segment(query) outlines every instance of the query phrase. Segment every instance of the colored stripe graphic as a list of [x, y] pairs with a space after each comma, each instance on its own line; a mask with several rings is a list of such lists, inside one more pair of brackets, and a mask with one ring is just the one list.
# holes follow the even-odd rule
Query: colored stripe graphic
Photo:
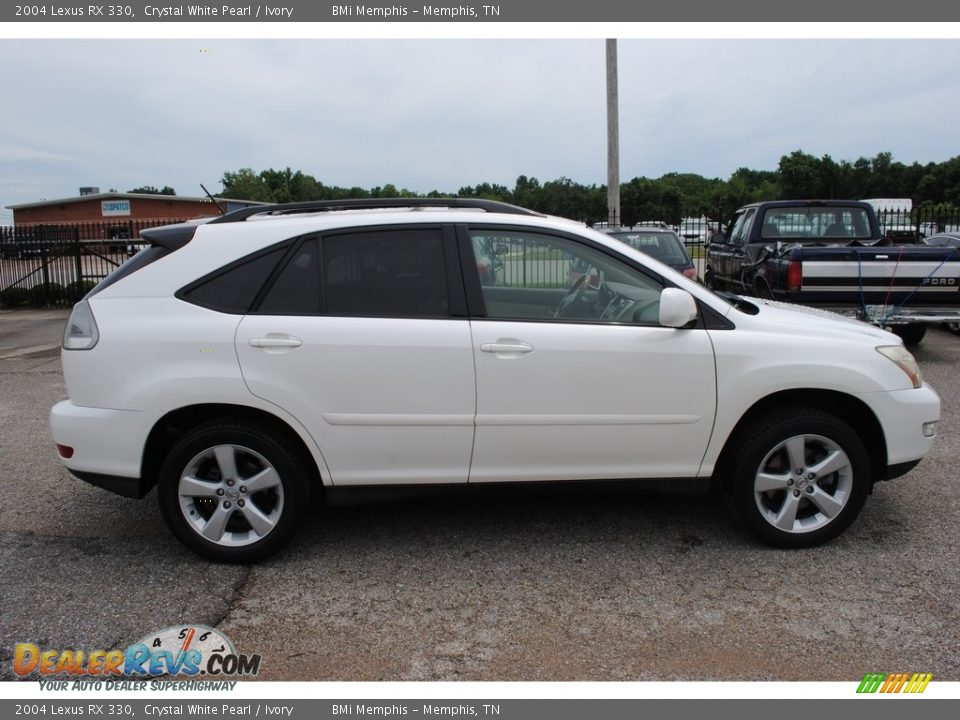
[[932, 673], [914, 673], [904, 692], [909, 693], [922, 693], [932, 678]]
[[893, 673], [889, 674], [881, 673], [866, 673], [857, 689], [856, 693], [883, 693], [887, 694], [900, 693], [907, 693], [916, 694], [923, 693], [932, 678], [932, 673]]
[[859, 693], [876, 693], [886, 676], [886, 675], [882, 673], [866, 673], [856, 692]]
[[891, 673], [887, 678], [880, 690], [881, 693], [898, 693], [905, 683], [907, 679], [907, 673]]

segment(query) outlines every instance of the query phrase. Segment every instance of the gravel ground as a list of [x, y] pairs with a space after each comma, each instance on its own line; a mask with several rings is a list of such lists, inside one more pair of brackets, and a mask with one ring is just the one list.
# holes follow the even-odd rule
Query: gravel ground
[[[793, 552], [765, 549], [742, 531], [727, 505], [718, 499], [638, 493], [529, 493], [500, 498], [406, 500], [343, 508], [314, 508], [311, 520], [291, 546], [266, 564], [246, 568], [210, 564], [185, 551], [165, 530], [152, 492], [143, 502], [122, 498], [77, 481], [59, 466], [47, 428], [47, 409], [66, 394], [55, 349], [0, 358], [0, 663], [0, 678], [10, 678], [13, 645], [30, 640], [46, 647], [100, 649], [123, 647], [153, 630], [179, 623], [206, 623], [227, 632], [241, 652], [263, 654], [263, 679], [346, 680], [858, 680], [866, 672], [927, 671], [938, 680], [960, 680], [960, 577], [957, 560], [960, 555], [960, 490], [953, 467], [960, 439], [955, 415], [960, 337], [933, 330], [917, 353], [924, 372], [944, 400], [944, 416], [934, 451], [912, 474], [877, 488], [855, 525], [827, 547]], [[63, 318], [46, 321], [55, 344]], [[6, 315], [2, 347], [12, 348]]]

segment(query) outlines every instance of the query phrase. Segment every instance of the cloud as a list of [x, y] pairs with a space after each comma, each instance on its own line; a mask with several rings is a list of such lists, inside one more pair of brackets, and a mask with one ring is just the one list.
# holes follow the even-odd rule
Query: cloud
[[8, 144], [0, 144], [0, 163], [15, 163], [19, 162], [36, 163], [51, 163], [72, 162], [75, 158], [70, 155], [53, 153], [47, 150], [23, 145]]
[[[8, 111], [0, 130], [0, 159], [18, 181], [0, 185], [1, 205], [74, 195], [82, 184], [125, 190], [142, 184], [171, 185], [182, 195], [200, 194], [200, 182], [215, 190], [223, 173], [244, 167], [301, 169], [327, 184], [369, 187], [389, 183], [426, 193], [491, 181], [511, 186], [520, 173], [546, 180], [564, 176], [585, 184], [606, 182], [604, 46], [603, 40], [8, 40], [0, 42], [0, 64], [18, 69], [4, 85]], [[773, 170], [781, 156], [797, 149], [848, 160], [889, 150], [899, 161], [942, 161], [957, 153], [952, 119], [960, 100], [951, 90], [960, 67], [960, 42], [887, 40], [623, 40], [619, 42], [621, 174], [624, 179], [676, 171], [726, 177], [740, 166]]]

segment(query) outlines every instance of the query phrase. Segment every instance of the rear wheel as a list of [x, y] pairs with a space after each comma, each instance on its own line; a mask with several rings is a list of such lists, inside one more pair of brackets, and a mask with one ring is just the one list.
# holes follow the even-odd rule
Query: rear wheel
[[173, 533], [190, 549], [213, 560], [229, 562], [250, 562], [265, 559], [289, 542], [301, 521], [308, 499], [308, 476], [301, 455], [282, 435], [241, 422], [215, 421], [198, 427], [186, 434], [171, 451], [161, 470], [158, 486], [158, 499], [163, 516]]
[[857, 517], [865, 501], [871, 484], [870, 460], [863, 442], [850, 426], [835, 416], [812, 408], [797, 407], [783, 410], [761, 418], [740, 435], [741, 443], [734, 463], [733, 488], [734, 503], [745, 524], [767, 543], [779, 547], [797, 548], [817, 545], [836, 537]]
[[768, 284], [765, 281], [757, 280], [754, 286], [754, 296], [762, 299], [773, 300], [774, 298], [773, 294]]

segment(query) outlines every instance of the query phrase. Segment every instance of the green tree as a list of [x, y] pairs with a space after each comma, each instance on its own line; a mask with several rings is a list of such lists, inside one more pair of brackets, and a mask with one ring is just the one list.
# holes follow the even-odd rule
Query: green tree
[[[668, 173], [658, 178], [635, 177], [621, 185], [621, 219], [624, 224], [658, 220], [674, 224], [689, 216], [726, 220], [736, 208], [749, 202], [774, 199], [908, 197], [926, 211], [935, 207], [941, 216], [960, 206], [960, 156], [938, 163], [904, 165], [887, 152], [880, 152], [871, 159], [835, 160], [828, 154], [818, 158], [799, 149], [781, 157], [776, 170], [737, 169], [728, 179], [708, 178], [692, 173]], [[425, 193], [388, 183], [371, 188], [327, 186], [312, 176], [291, 168], [257, 171], [247, 168], [225, 173], [221, 181], [224, 197], [272, 202], [282, 202], [375, 197], [404, 198], [424, 195], [431, 198], [470, 197], [506, 201], [539, 211], [593, 223], [607, 218], [606, 186], [584, 185], [564, 176], [544, 183], [534, 177], [519, 174], [512, 189], [496, 183], [486, 182], [461, 186], [455, 194], [435, 189]], [[147, 185], [133, 192], [156, 190]]]
[[165, 186], [161, 189], [158, 189], [154, 186], [150, 185], [146, 185], [141, 187], [135, 188], [127, 191], [128, 193], [149, 194], [164, 195], [175, 196], [176, 194], [175, 190], [169, 186]]
[[820, 161], [815, 157], [805, 153], [800, 150], [796, 150], [788, 156], [781, 157], [778, 167], [780, 188], [783, 199], [799, 199], [823, 197], [821, 182]]
[[243, 168], [235, 172], [225, 172], [220, 182], [224, 189], [220, 196], [236, 199], [266, 202], [276, 202], [266, 182], [250, 168]]
[[513, 202], [513, 197], [511, 191], [503, 185], [487, 183], [482, 183], [476, 186], [468, 186], [460, 188], [456, 195], [459, 197], [472, 197], [507, 202]]
[[512, 194], [514, 203], [523, 207], [534, 208], [539, 207], [542, 201], [543, 189], [539, 181], [535, 177], [529, 178], [524, 175], [520, 175], [517, 179]]

